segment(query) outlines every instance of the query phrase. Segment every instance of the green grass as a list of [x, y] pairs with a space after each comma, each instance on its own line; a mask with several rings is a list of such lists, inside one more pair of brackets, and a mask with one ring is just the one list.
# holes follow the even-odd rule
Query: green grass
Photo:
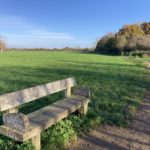
[[[92, 94], [92, 101], [89, 106], [89, 112], [86, 117], [72, 115], [68, 118], [53, 126], [42, 134], [42, 149], [49, 150], [49, 146], [52, 149], [61, 149], [65, 145], [75, 140], [77, 134], [100, 124], [105, 123], [120, 126], [126, 126], [128, 121], [130, 120], [138, 105], [142, 100], [150, 78], [149, 71], [144, 68], [139, 61], [140, 60], [125, 59], [125, 57], [108, 56], [93, 54], [84, 53], [62, 52], [12, 52], [4, 52], [0, 53], [0, 94], [2, 94], [37, 85], [73, 76], [77, 79], [78, 87], [90, 87]], [[20, 108], [20, 111], [26, 114], [58, 100], [63, 97], [63, 92], [51, 95], [38, 101], [27, 104]], [[33, 149], [31, 144], [17, 144], [6, 137], [0, 136], [0, 147], [5, 150], [18, 149]]]

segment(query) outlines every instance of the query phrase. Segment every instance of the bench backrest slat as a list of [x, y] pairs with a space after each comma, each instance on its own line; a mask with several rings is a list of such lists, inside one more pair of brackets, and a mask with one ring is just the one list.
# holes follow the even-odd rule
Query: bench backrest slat
[[25, 103], [27, 103], [40, 98], [47, 96], [47, 95], [55, 93], [61, 91], [65, 90], [65, 89], [73, 87], [75, 84], [75, 79], [73, 78], [68, 78], [66, 79], [57, 81], [34, 87], [25, 89], [10, 93], [6, 94], [0, 96], [0, 111], [4, 111], [15, 107]]

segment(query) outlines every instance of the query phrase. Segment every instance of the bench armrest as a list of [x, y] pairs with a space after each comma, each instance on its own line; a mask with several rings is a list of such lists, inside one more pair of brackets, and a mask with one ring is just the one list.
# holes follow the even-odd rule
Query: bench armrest
[[6, 113], [8, 114], [3, 114], [3, 121], [4, 125], [12, 129], [13, 129], [23, 132], [27, 132], [25, 131], [29, 130], [29, 121], [27, 116], [21, 113]]
[[91, 98], [91, 93], [89, 89], [87, 88], [77, 88], [73, 89], [73, 94], [76, 95], [84, 96], [90, 98]]

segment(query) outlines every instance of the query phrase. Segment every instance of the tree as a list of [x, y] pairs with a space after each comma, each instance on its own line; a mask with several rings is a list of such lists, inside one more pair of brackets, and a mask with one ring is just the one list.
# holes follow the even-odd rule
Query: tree
[[145, 33], [146, 34], [150, 34], [150, 22], [144, 22], [146, 23], [142, 23], [141, 26], [141, 27]]
[[[125, 36], [124, 35], [118, 36], [120, 35], [116, 35], [115, 44], [116, 49], [118, 49], [118, 52], [121, 54], [123, 53], [125, 45], [126, 45], [127, 41]], [[119, 51], [120, 51], [121, 52], [119, 52]]]
[[150, 35], [146, 35], [146, 36], [138, 38], [136, 42], [137, 44], [137, 49], [146, 51], [150, 50]]
[[127, 55], [137, 53], [145, 53], [150, 52], [150, 22], [146, 23], [143, 23], [139, 25], [135, 24], [131, 25], [127, 25], [120, 29], [117, 33], [113, 34], [108, 34], [102, 37], [98, 42], [95, 50], [101, 53], [110, 54], [115, 54], [119, 55], [123, 54]]
[[99, 52], [106, 53], [108, 53], [106, 52], [110, 49], [111, 45], [110, 42], [111, 44], [112, 38], [114, 38], [115, 35], [113, 33], [109, 33], [105, 35], [98, 41], [98, 42], [95, 50]]
[[104, 36], [103, 36], [97, 44], [96, 49], [96, 51], [107, 54], [119, 54], [119, 55], [121, 54], [126, 43], [126, 37], [124, 36], [120, 36], [116, 34], [108, 34]]
[[6, 49], [6, 44], [3, 38], [1, 38], [0, 41], [0, 51], [2, 51]]
[[136, 51], [137, 47], [137, 42], [136, 44], [137, 40], [137, 37], [133, 37], [129, 39], [128, 38], [126, 45], [124, 47], [124, 54], [127, 55], [131, 52]]
[[129, 39], [135, 37], [140, 37], [145, 35], [144, 31], [143, 30], [140, 25], [132, 24], [134, 25], [126, 25], [121, 29], [119, 30], [118, 35], [123, 35], [127, 38]]

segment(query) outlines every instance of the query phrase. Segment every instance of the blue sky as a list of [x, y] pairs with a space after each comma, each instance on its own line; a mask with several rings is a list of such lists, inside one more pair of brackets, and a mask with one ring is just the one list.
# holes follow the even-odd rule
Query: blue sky
[[109, 32], [115, 32], [125, 24], [137, 23], [145, 21], [150, 21], [150, 17], [149, 13], [150, 7], [150, 0], [0, 0], [0, 35], [3, 35], [7, 42], [9, 47], [34, 48], [34, 47], [39, 48], [52, 48], [57, 47], [59, 48], [68, 46], [73, 47], [93, 47], [98, 39], [103, 35]]

